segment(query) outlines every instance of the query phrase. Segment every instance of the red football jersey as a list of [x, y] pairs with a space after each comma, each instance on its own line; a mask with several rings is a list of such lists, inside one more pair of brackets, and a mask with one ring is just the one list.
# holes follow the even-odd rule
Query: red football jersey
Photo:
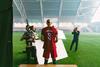
[[43, 48], [45, 49], [56, 48], [55, 42], [56, 43], [55, 39], [58, 33], [57, 32], [56, 28], [52, 27], [46, 27], [42, 29], [42, 33], [41, 33], [44, 37], [44, 44]]

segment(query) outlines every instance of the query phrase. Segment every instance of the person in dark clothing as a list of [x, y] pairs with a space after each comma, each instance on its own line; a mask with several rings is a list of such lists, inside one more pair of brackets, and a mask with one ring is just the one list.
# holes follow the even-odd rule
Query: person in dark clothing
[[29, 64], [31, 58], [35, 59], [34, 60], [35, 64], [39, 64], [38, 63], [36, 52], [36, 46], [32, 44], [35, 43], [35, 37], [34, 32], [32, 28], [32, 26], [28, 26], [27, 24], [26, 29], [27, 31], [24, 33], [21, 39], [21, 41], [24, 40], [26, 41], [26, 48], [27, 60]]
[[76, 30], [79, 28], [75, 27], [72, 33], [73, 34], [73, 38], [70, 48], [71, 51], [74, 44], [75, 42], [76, 44], [75, 51], [77, 51], [78, 47], [78, 43], [79, 39], [80, 31]]

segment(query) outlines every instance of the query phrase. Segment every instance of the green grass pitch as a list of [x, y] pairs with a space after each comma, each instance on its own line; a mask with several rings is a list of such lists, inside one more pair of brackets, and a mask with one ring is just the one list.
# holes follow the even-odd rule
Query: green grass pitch
[[[64, 45], [65, 46], [67, 53], [68, 51], [68, 56], [70, 57], [62, 59], [56, 62], [59, 64], [77, 64], [78, 66], [79, 67], [100, 67], [100, 34], [94, 33], [81, 33], [79, 41], [79, 45], [78, 50], [77, 52], [74, 52], [74, 46], [72, 51], [69, 51], [70, 46], [72, 38], [72, 37], [71, 33], [64, 33], [66, 34], [66, 38], [68, 39], [64, 40], [63, 39]], [[20, 41], [20, 39], [23, 33], [21, 32], [14, 32], [13, 35], [13, 67], [18, 67], [19, 64], [23, 64], [26, 63], [26, 54], [21, 52], [24, 50], [25, 50], [25, 41]]]

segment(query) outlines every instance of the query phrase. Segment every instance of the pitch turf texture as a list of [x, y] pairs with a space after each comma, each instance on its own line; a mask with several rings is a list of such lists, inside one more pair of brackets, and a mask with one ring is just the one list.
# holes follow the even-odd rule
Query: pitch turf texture
[[[70, 46], [72, 38], [72, 37], [71, 33], [65, 33], [67, 39], [62, 41], [64, 42], [64, 45], [65, 47], [67, 52], [68, 52], [69, 57], [67, 58], [62, 59], [58, 61], [57, 60], [57, 64], [77, 64], [78, 66], [79, 67], [100, 67], [100, 34], [96, 33], [81, 33], [79, 41], [79, 45], [78, 50], [77, 52], [74, 52], [74, 48], [72, 51], [69, 51]], [[20, 38], [23, 33], [21, 32], [14, 32], [13, 35], [13, 67], [18, 67], [19, 64], [22, 64], [27, 63], [26, 58], [26, 54], [21, 52], [24, 50], [25, 50], [25, 43], [24, 41], [20, 41]], [[34, 63], [33, 61], [30, 63]]]

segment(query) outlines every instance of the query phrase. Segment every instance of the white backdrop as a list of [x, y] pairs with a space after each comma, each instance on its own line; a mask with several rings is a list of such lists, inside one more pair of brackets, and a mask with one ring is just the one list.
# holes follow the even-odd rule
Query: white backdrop
[[[57, 43], [56, 42], [57, 49], [57, 53], [58, 55], [57, 60], [58, 60], [68, 57], [68, 55], [64, 46], [62, 39], [66, 39], [66, 38], [62, 30], [58, 30], [58, 39], [59, 39]], [[40, 40], [36, 40], [35, 44], [36, 46], [37, 52], [37, 56], [39, 64], [44, 64], [44, 58], [42, 57], [43, 55], [43, 42]], [[51, 56], [49, 59], [49, 62], [52, 62]], [[34, 43], [33, 42], [33, 44], [34, 44]]]

